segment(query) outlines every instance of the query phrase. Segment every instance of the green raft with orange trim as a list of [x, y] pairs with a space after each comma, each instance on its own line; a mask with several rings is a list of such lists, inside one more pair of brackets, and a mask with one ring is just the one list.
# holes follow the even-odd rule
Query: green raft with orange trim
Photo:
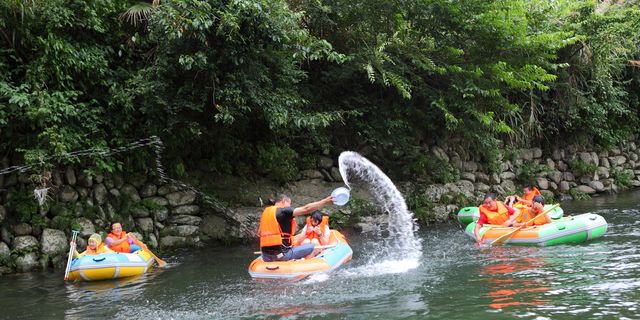
[[[534, 226], [523, 228], [512, 235], [504, 244], [528, 246], [549, 246], [563, 244], [575, 244], [599, 238], [605, 234], [607, 229], [607, 223], [603, 217], [599, 215], [591, 213], [588, 213], [570, 217], [564, 217], [554, 222], [539, 226]], [[509, 227], [483, 226], [479, 231], [484, 243], [490, 243], [501, 236], [517, 229], [516, 227]], [[475, 241], [474, 229], [476, 225], [475, 221], [467, 225], [465, 232], [468, 235]]]
[[[459, 222], [465, 225], [478, 220], [480, 215], [479, 211], [479, 207], [465, 207], [461, 209], [457, 214], [457, 218]], [[564, 213], [563, 208], [557, 207], [550, 211], [550, 216], [554, 221], [563, 217]], [[548, 210], [550, 208], [554, 206], [550, 204], [544, 205], [544, 210]]]

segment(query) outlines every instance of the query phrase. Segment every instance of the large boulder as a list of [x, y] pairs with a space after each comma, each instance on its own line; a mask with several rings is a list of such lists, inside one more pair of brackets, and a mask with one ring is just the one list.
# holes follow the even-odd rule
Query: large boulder
[[136, 219], [136, 223], [140, 230], [142, 230], [144, 232], [152, 232], [154, 228], [154, 224], [153, 219], [149, 218], [138, 218], [140, 219]]
[[164, 248], [179, 247], [183, 246], [188, 243], [187, 242], [187, 238], [183, 237], [175, 236], [162, 236], [160, 240], [160, 247]]
[[159, 221], [161, 222], [166, 220], [169, 214], [169, 210], [166, 208], [161, 208], [153, 211], [153, 216], [155, 221]]
[[65, 179], [68, 185], [75, 185], [77, 181], [74, 169], [71, 167], [67, 167], [65, 173]]
[[545, 189], [543, 190], [549, 189], [549, 183], [547, 179], [539, 177], [540, 178], [536, 178], [536, 183], [540, 188], [541, 189]]
[[80, 235], [83, 237], [87, 237], [91, 235], [92, 234], [96, 233], [94, 224], [88, 219], [84, 217], [82, 217], [77, 219], [77, 221], [80, 226]]
[[430, 185], [425, 189], [424, 194], [427, 200], [431, 202], [439, 202], [442, 196], [448, 193], [448, 189], [442, 185], [436, 184], [432, 185]]
[[74, 202], [78, 199], [79, 195], [74, 188], [69, 185], [65, 185], [59, 193], [59, 199], [64, 202]]
[[14, 260], [16, 268], [17, 271], [22, 272], [27, 272], [32, 270], [38, 267], [39, 265], [38, 257], [37, 253], [33, 252], [29, 252], [19, 256]]
[[5, 243], [1, 241], [0, 242], [0, 265], [6, 265], [9, 261], [11, 252], [9, 246]]
[[196, 205], [184, 205], [186, 206], [182, 206], [176, 207], [171, 210], [172, 214], [177, 215], [197, 215], [200, 211], [200, 207]]
[[33, 230], [32, 226], [26, 223], [22, 222], [17, 224], [13, 226], [13, 232], [15, 236], [20, 236], [29, 235], [31, 234]]
[[130, 184], [124, 184], [120, 189], [122, 195], [129, 198], [135, 202], [140, 201], [141, 199], [136, 187]]
[[223, 239], [228, 238], [227, 230], [227, 224], [225, 220], [221, 217], [214, 215], [205, 215], [200, 227], [201, 232], [210, 237], [214, 239]]
[[100, 183], [99, 183], [94, 186], [93, 190], [94, 198], [97, 204], [100, 205], [104, 204], [107, 199], [108, 193], [107, 189], [104, 184]]
[[196, 194], [194, 192], [186, 191], [178, 191], [180, 192], [176, 192], [170, 193], [165, 196], [171, 206], [178, 206], [190, 204], [194, 202], [196, 198]]
[[173, 224], [182, 225], [188, 225], [199, 226], [202, 221], [203, 220], [199, 217], [190, 215], [176, 215], [178, 216], [173, 216], [168, 219], [168, 222]]
[[199, 230], [200, 229], [196, 226], [188, 225], [181, 225], [177, 226], [170, 226], [165, 228], [161, 233], [164, 235], [171, 235], [183, 237], [189, 237], [197, 234]]
[[601, 192], [605, 191], [605, 187], [603, 183], [599, 181], [591, 181], [588, 186], [594, 189], [598, 192]]
[[134, 207], [136, 208], [132, 208], [130, 212], [133, 218], [141, 218], [150, 216], [150, 212], [148, 208], [144, 207]]
[[69, 245], [65, 234], [63, 231], [55, 229], [45, 229], [42, 234], [41, 243], [41, 249], [43, 253], [53, 257], [67, 252]]
[[19, 236], [14, 238], [13, 241], [13, 250], [17, 251], [30, 250], [34, 249], [38, 247], [38, 242], [36, 238], [32, 236], [28, 235], [26, 236]]
[[147, 197], [149, 198], [145, 198], [145, 200], [149, 201], [157, 205], [162, 206], [167, 206], [169, 203], [167, 199], [163, 197]]
[[157, 188], [155, 184], [146, 184], [140, 188], [140, 196], [144, 198], [150, 197], [156, 195], [157, 191]]
[[596, 190], [593, 188], [589, 186], [585, 185], [580, 185], [576, 187], [576, 191], [588, 194], [592, 194], [596, 193]]

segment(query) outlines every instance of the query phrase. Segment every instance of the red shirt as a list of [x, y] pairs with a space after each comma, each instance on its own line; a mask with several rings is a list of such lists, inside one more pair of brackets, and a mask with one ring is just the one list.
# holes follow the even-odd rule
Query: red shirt
[[[476, 224], [481, 226], [488, 222], [488, 217], [482, 212], [480, 212], [480, 216]], [[514, 213], [515, 213], [515, 209], [509, 206], [504, 205], [508, 211], [508, 214], [511, 215]]]

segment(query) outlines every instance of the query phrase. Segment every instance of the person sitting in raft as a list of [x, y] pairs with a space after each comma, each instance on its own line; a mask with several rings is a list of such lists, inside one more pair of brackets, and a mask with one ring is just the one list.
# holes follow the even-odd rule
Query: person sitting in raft
[[329, 238], [330, 230], [328, 222], [328, 216], [324, 216], [320, 211], [314, 211], [311, 216], [306, 218], [306, 224], [301, 231], [297, 243], [300, 244], [312, 243], [314, 246], [327, 245], [329, 242]]
[[295, 208], [291, 207], [291, 199], [287, 195], [279, 194], [275, 201], [271, 201], [271, 205], [264, 209], [260, 219], [259, 234], [262, 257], [265, 262], [278, 261], [286, 261], [294, 259], [299, 259], [310, 255], [314, 250], [314, 245], [310, 243], [300, 245], [294, 247], [294, 237], [296, 226], [295, 217], [308, 214], [319, 209], [325, 205], [333, 202], [333, 196]]
[[[543, 212], [544, 212], [544, 207], [545, 201], [543, 195], [535, 195], [532, 200], [532, 207], [523, 208], [521, 213], [516, 220], [513, 226], [522, 226], [526, 222], [532, 219]], [[538, 217], [533, 221], [527, 225], [543, 225], [552, 222], [552, 220], [550, 216], [550, 212], [543, 215]]]
[[518, 210], [506, 205], [501, 202], [496, 200], [495, 194], [490, 193], [485, 195], [483, 202], [479, 207], [480, 216], [474, 229], [474, 234], [479, 244], [482, 240], [479, 235], [480, 228], [486, 223], [507, 226], [511, 226], [517, 217]]
[[[80, 253], [75, 249], [72, 257], [77, 258], [87, 255], [95, 255], [105, 253], [111, 253], [115, 252], [110, 249], [103, 243], [100, 234], [92, 234], [88, 240], [88, 244], [84, 252]], [[74, 243], [72, 240], [71, 244], [73, 245]]]
[[523, 208], [527, 206], [531, 207], [533, 198], [537, 195], [541, 195], [540, 191], [536, 187], [532, 185], [527, 185], [523, 187], [523, 197], [518, 197], [517, 195], [509, 196], [505, 201], [506, 204], [511, 206], [517, 209]]
[[135, 243], [136, 238], [133, 234], [123, 231], [121, 223], [116, 222], [112, 224], [111, 231], [106, 238], [105, 241], [108, 247], [112, 250], [116, 252], [125, 253], [131, 253], [135, 252], [141, 248], [137, 245]]

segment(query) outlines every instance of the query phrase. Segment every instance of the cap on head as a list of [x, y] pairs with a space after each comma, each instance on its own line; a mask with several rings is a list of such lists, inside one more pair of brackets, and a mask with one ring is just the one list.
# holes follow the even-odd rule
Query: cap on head
[[544, 197], [541, 195], [535, 195], [532, 200], [532, 202], [536, 202], [541, 204], [544, 205], [545, 203]]
[[89, 238], [89, 240], [93, 240], [97, 243], [95, 244], [98, 245], [102, 242], [101, 236], [98, 234], [92, 234]]

